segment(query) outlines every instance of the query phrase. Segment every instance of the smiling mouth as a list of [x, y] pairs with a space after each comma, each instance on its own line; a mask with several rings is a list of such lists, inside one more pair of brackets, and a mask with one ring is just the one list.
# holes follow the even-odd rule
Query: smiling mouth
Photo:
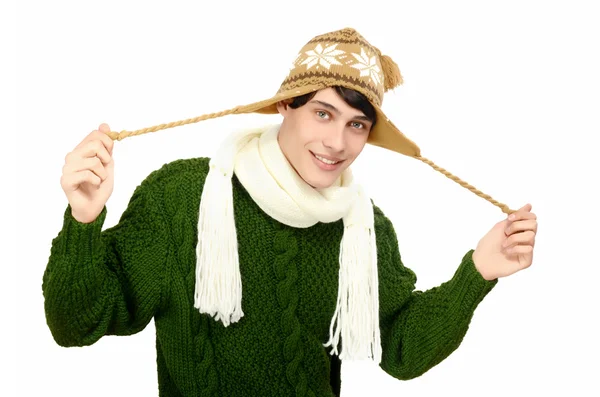
[[312, 155], [320, 161], [328, 165], [335, 165], [340, 163], [344, 161], [344, 160], [333, 161], [325, 158], [316, 154], [312, 152], [311, 153]]

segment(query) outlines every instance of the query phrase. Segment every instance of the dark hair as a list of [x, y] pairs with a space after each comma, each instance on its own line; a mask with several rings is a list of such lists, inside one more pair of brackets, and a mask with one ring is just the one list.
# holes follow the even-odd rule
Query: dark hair
[[[375, 109], [366, 97], [361, 93], [355, 90], [340, 86], [333, 86], [339, 96], [350, 106], [363, 112], [365, 116], [371, 120], [372, 124], [371, 130], [375, 125], [376, 121], [376, 116]], [[304, 105], [316, 95], [316, 91], [299, 96], [293, 98], [293, 100], [289, 105], [291, 108], [296, 109]]]

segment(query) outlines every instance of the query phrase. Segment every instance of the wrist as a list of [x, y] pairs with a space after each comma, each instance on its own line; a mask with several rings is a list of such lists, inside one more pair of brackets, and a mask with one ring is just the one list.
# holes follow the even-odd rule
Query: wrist
[[494, 277], [492, 277], [488, 276], [481, 266], [481, 260], [479, 257], [477, 250], [474, 250], [473, 255], [472, 253], [472, 258], [474, 266], [479, 273], [485, 280], [490, 281], [494, 279]]

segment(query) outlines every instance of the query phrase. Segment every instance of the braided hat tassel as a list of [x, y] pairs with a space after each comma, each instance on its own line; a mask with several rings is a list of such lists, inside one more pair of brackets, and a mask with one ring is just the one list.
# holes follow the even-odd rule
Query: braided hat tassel
[[275, 95], [271, 98], [247, 105], [237, 106], [230, 109], [197, 117], [132, 131], [124, 130], [118, 133], [111, 131], [106, 133], [111, 139], [119, 141], [129, 137], [234, 114], [252, 113], [277, 114], [276, 106], [278, 102], [330, 87], [341, 86], [358, 91], [368, 99], [375, 109], [377, 116], [377, 122], [371, 131], [367, 143], [384, 148], [418, 159], [457, 183], [501, 209], [503, 213], [510, 214], [515, 211], [453, 175], [421, 155], [419, 147], [401, 132], [385, 114], [381, 108], [384, 93], [404, 83], [398, 66], [389, 56], [383, 55], [379, 49], [371, 44], [353, 28], [345, 28], [339, 30], [315, 36], [301, 48], [293, 63], [292, 68]]

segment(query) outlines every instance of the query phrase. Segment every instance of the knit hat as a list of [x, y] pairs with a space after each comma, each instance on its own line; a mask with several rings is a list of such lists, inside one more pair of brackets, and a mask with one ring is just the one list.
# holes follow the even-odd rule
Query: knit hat
[[128, 137], [175, 127], [233, 114], [257, 113], [266, 114], [277, 114], [277, 102], [337, 85], [356, 90], [366, 96], [376, 111], [377, 121], [369, 135], [367, 143], [420, 160], [442, 174], [498, 207], [507, 215], [515, 211], [465, 182], [421, 155], [420, 148], [400, 131], [381, 109], [384, 93], [402, 84], [403, 80], [397, 64], [388, 56], [383, 54], [354, 29], [344, 28], [316, 36], [302, 47], [292, 64], [289, 72], [274, 97], [249, 104], [237, 106], [227, 110], [132, 131], [106, 132], [111, 139], [119, 141]]

